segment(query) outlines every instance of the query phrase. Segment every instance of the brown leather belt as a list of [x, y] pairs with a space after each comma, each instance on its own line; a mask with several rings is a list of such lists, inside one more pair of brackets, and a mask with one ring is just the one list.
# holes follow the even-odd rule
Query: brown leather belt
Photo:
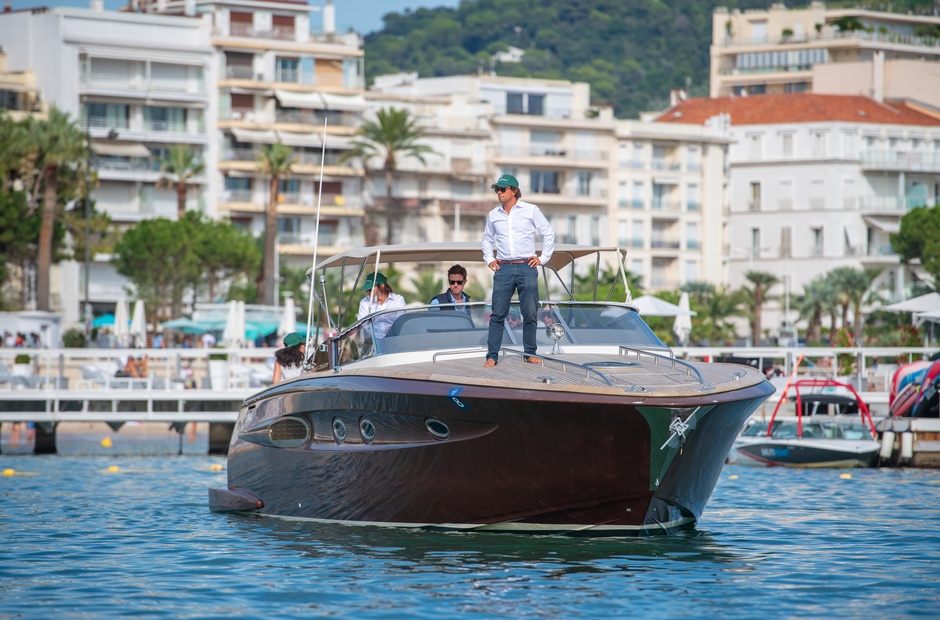
[[497, 259], [497, 264], [525, 264], [529, 261], [527, 259], [505, 260], [501, 259]]

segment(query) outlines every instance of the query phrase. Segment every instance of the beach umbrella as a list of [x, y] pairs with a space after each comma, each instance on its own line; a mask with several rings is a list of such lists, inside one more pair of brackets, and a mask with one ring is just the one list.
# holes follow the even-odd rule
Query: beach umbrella
[[924, 313], [934, 311], [940, 311], [940, 294], [934, 292], [885, 306], [883, 310], [899, 312]]
[[652, 316], [674, 316], [687, 315], [691, 316], [696, 314], [695, 312], [687, 309], [684, 310], [677, 305], [651, 295], [644, 295], [633, 300], [633, 305], [636, 306], [641, 315]]
[[123, 296], [118, 299], [115, 307], [114, 318], [113, 335], [119, 347], [125, 347], [130, 333], [129, 326], [128, 309], [126, 300]]
[[228, 348], [239, 348], [245, 346], [246, 326], [244, 302], [238, 301], [230, 301], [228, 305], [228, 313], [223, 331], [222, 338], [223, 345]]
[[283, 314], [277, 330], [277, 334], [280, 338], [289, 333], [296, 331], [296, 314], [295, 305], [292, 297], [286, 297]]
[[133, 316], [130, 326], [130, 334], [133, 338], [133, 343], [136, 348], [145, 348], [147, 341], [147, 327], [144, 304], [143, 300], [137, 300], [134, 305]]
[[110, 313], [107, 313], [94, 318], [91, 323], [91, 327], [101, 327], [112, 326], [114, 323], [114, 315]]
[[678, 338], [679, 346], [688, 346], [689, 338], [692, 326], [691, 319], [691, 314], [688, 292], [682, 292], [678, 306], [682, 313], [676, 315], [673, 325], [673, 330]]

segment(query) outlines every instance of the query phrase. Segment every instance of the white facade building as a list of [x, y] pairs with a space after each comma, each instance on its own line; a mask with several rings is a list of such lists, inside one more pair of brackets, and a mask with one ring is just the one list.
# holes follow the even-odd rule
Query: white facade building
[[734, 289], [746, 283], [744, 275], [748, 270], [770, 272], [780, 277], [783, 284], [772, 292], [783, 297], [780, 308], [768, 308], [763, 323], [772, 330], [783, 323], [786, 293], [797, 294], [810, 281], [840, 266], [880, 269], [881, 274], [873, 286], [892, 300], [901, 299], [918, 274], [910, 271], [891, 250], [889, 235], [898, 230], [900, 218], [912, 207], [937, 205], [940, 194], [940, 119], [902, 101], [880, 103], [868, 97], [798, 94], [713, 99], [692, 99], [679, 103], [660, 116], [658, 122], [704, 122], [718, 114], [727, 114], [731, 119], [729, 241], [725, 252], [726, 272], [723, 279]]
[[[156, 187], [161, 176], [154, 162], [173, 144], [189, 144], [210, 161], [212, 145], [209, 129], [215, 124], [215, 108], [210, 103], [210, 85], [215, 82], [215, 65], [209, 41], [210, 19], [84, 9], [55, 8], [0, 13], [0, 37], [7, 52], [10, 70], [32, 70], [43, 100], [71, 114], [89, 134], [99, 181], [93, 197], [97, 211], [108, 213], [117, 226], [127, 226], [142, 219], [159, 216], [176, 217], [177, 203], [174, 189]], [[63, 312], [67, 323], [78, 320], [82, 291], [77, 283], [84, 282], [76, 263], [66, 263], [53, 267], [64, 271], [51, 277], [61, 285], [53, 291], [52, 305]], [[94, 257], [89, 274], [89, 302], [112, 308], [127, 282], [115, 273], [104, 256]], [[213, 213], [213, 193], [205, 177], [193, 179], [201, 187], [189, 197], [190, 205]]]

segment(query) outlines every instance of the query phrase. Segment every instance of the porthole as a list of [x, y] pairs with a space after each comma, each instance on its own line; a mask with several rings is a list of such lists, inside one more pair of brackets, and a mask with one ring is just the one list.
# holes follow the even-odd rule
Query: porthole
[[271, 424], [268, 430], [269, 439], [274, 446], [282, 448], [292, 448], [304, 445], [310, 439], [310, 428], [309, 424], [305, 419], [296, 417], [285, 417]]
[[337, 418], [335, 418], [332, 425], [334, 438], [337, 443], [343, 443], [347, 435], [347, 431], [345, 423], [341, 420]]
[[373, 423], [368, 419], [364, 418], [359, 422], [359, 427], [362, 438], [365, 443], [371, 444], [375, 438], [376, 433], [376, 429]]
[[447, 439], [450, 435], [449, 427], [444, 423], [435, 419], [428, 419], [425, 424], [427, 430], [435, 439]]

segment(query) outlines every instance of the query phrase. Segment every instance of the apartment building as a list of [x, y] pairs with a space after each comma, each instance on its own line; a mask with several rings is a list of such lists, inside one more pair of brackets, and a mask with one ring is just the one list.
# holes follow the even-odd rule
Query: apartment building
[[720, 116], [706, 124], [696, 125], [681, 123], [669, 124], [638, 121], [617, 121], [615, 135], [617, 142], [615, 164], [616, 193], [610, 207], [613, 240], [607, 241], [628, 249], [628, 266], [633, 273], [643, 275], [644, 289], [651, 292], [666, 289], [674, 290], [689, 282], [704, 281], [721, 284], [716, 275], [722, 273], [722, 250], [727, 233], [727, 178], [725, 165], [730, 137], [727, 119]]
[[[258, 168], [258, 158], [264, 145], [280, 142], [293, 148], [296, 159], [291, 175], [280, 182], [278, 212], [279, 252], [297, 267], [309, 265], [312, 256], [318, 203], [321, 217], [318, 234], [318, 253], [322, 256], [363, 243], [361, 175], [352, 167], [338, 162], [343, 151], [348, 148], [365, 112], [363, 58], [358, 34], [336, 35], [333, 5], [327, 2], [320, 17], [313, 19], [321, 9], [299, 0], [156, 1], [144, 5], [145, 9], [166, 14], [195, 13], [211, 23], [211, 44], [219, 74], [212, 93], [219, 117], [212, 129], [213, 142], [219, 149], [217, 158], [211, 158], [213, 182], [220, 190], [214, 212], [261, 234], [264, 228], [264, 213], [269, 200], [268, 182]], [[315, 32], [312, 27], [319, 22], [321, 29]]]
[[36, 84], [35, 76], [32, 70], [26, 69], [15, 71], [8, 71], [7, 53], [0, 46], [0, 112], [7, 115], [14, 120], [19, 120], [31, 116], [40, 117], [46, 114], [48, 110], [48, 106]]
[[[208, 160], [212, 158], [209, 129], [215, 122], [214, 108], [210, 104], [209, 85], [215, 82], [215, 66], [209, 41], [209, 18], [175, 17], [140, 13], [103, 11], [95, 1], [90, 9], [63, 8], [0, 12], [0, 37], [7, 52], [9, 69], [35, 74], [35, 98], [68, 112], [89, 134], [91, 164], [97, 169], [99, 184], [93, 195], [96, 210], [108, 213], [117, 226], [127, 226], [148, 217], [176, 217], [177, 201], [174, 189], [160, 186], [159, 159], [172, 144], [188, 144]], [[108, 309], [124, 293], [125, 279], [116, 274], [105, 256], [95, 256], [87, 274], [80, 274], [78, 263], [67, 262], [54, 266], [52, 305], [63, 312], [66, 323], [78, 320], [80, 301]], [[188, 208], [202, 208], [212, 213], [212, 201], [207, 176], [194, 179], [199, 188], [190, 194]], [[88, 278], [88, 300], [79, 287]]]
[[710, 96], [743, 95], [810, 92], [826, 94], [857, 94], [882, 99], [911, 98], [940, 108], [940, 17], [881, 12], [855, 8], [827, 8], [823, 2], [811, 2], [808, 8], [789, 9], [783, 4], [772, 4], [769, 10], [731, 10], [721, 6], [714, 11], [710, 69]]
[[[718, 115], [727, 115], [731, 125], [729, 214], [730, 225], [723, 280], [735, 288], [745, 284], [744, 274], [751, 270], [778, 274], [785, 286], [775, 292], [799, 292], [806, 283], [839, 266], [880, 269], [881, 273], [874, 286], [892, 299], [902, 299], [918, 273], [903, 265], [890, 246], [890, 234], [898, 230], [900, 218], [912, 207], [937, 205], [940, 195], [940, 119], [905, 101], [879, 102], [869, 97], [804, 93], [683, 100], [658, 117], [657, 123], [704, 123]], [[784, 321], [781, 307], [765, 315], [765, 325], [776, 326]]]

